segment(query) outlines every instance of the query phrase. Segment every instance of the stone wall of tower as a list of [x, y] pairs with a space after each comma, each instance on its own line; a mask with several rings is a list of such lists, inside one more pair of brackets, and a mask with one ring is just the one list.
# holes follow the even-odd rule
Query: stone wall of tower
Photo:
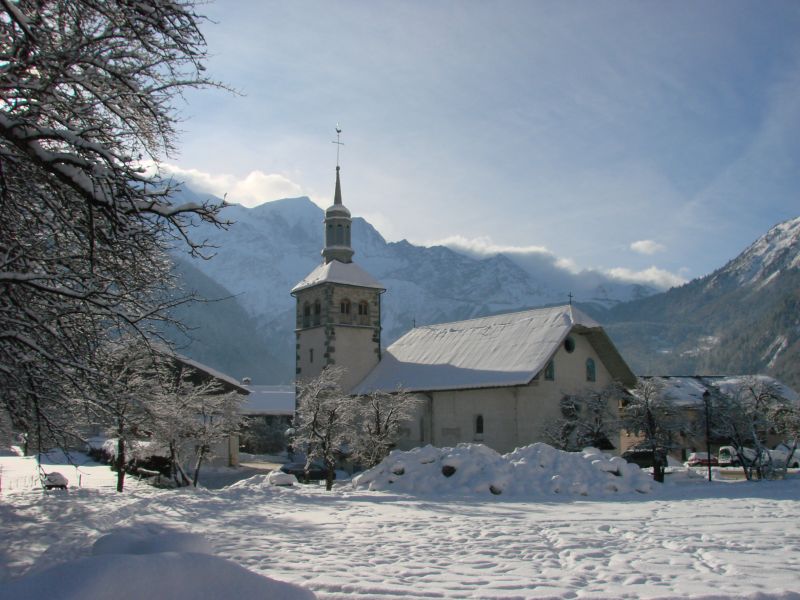
[[[380, 295], [377, 289], [329, 283], [300, 291], [296, 295], [296, 379], [304, 379], [316, 377], [326, 365], [338, 365], [347, 369], [342, 384], [344, 389], [349, 389], [359, 382], [380, 361]], [[359, 314], [359, 305], [366, 302], [367, 314]], [[350, 312], [343, 311], [343, 303], [349, 303]], [[320, 310], [318, 316], [314, 309], [318, 302]], [[306, 307], [310, 308], [307, 314]]]

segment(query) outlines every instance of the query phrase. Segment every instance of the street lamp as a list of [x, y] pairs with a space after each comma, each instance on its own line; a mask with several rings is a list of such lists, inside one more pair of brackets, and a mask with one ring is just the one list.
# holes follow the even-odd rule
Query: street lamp
[[711, 466], [710, 439], [710, 392], [706, 389], [702, 394], [705, 408], [705, 425], [706, 445], [708, 480], [710, 482], [712, 481]]

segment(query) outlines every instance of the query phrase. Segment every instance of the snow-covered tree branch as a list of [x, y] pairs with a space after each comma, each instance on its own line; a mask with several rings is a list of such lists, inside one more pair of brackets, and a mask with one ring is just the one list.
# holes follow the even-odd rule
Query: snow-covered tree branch
[[356, 401], [341, 390], [341, 380], [345, 370], [340, 366], [327, 366], [317, 377], [297, 382], [297, 406], [294, 425], [293, 447], [306, 453], [306, 472], [310, 468], [312, 461], [317, 459], [323, 462], [326, 470], [326, 489], [332, 489], [337, 458], [352, 440]]
[[[797, 435], [800, 431], [797, 407], [792, 405], [784, 396], [780, 388], [774, 380], [764, 377], [748, 376], [735, 381], [725, 382], [712, 397], [710, 426], [715, 436], [728, 439], [736, 452], [738, 460], [748, 480], [768, 478], [784, 473], [796, 449]], [[772, 433], [782, 434], [791, 446], [789, 456], [777, 463], [767, 445], [767, 438]]]
[[196, 255], [203, 253], [203, 243], [192, 238], [192, 228], [203, 220], [224, 227], [219, 202], [176, 204], [170, 198], [176, 186], [172, 181], [146, 175], [140, 164], [144, 157], [157, 160], [172, 152], [176, 131], [175, 103], [185, 88], [218, 85], [204, 76], [205, 43], [192, 0], [127, 0], [0, 0], [0, 385], [3, 409], [17, 428], [27, 432], [42, 427], [64, 435], [64, 404], [87, 398], [104, 370], [98, 353], [105, 340], [132, 330], [144, 338], [157, 334], [158, 323], [168, 319], [169, 308], [185, 300], [177, 295], [166, 252], [177, 245]]
[[677, 434], [686, 427], [685, 420], [675, 403], [665, 392], [662, 380], [655, 378], [640, 378], [631, 395], [627, 397], [621, 410], [621, 424], [623, 428], [641, 439], [632, 447], [650, 452], [652, 457], [654, 480], [664, 482], [664, 470], [667, 465], [667, 457], [669, 450], [675, 447]]
[[411, 419], [421, 400], [399, 388], [393, 393], [387, 393], [379, 390], [355, 399], [353, 423], [355, 430], [353, 434], [353, 458], [367, 468], [371, 468], [383, 460], [395, 446], [401, 434], [401, 428]]

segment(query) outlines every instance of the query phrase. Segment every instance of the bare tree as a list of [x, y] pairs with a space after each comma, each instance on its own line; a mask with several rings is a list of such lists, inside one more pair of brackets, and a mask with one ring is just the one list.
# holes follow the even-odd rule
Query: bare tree
[[632, 447], [651, 452], [655, 481], [663, 482], [668, 453], [675, 445], [676, 436], [685, 426], [684, 420], [674, 402], [665, 392], [663, 381], [657, 378], [640, 378], [633, 392], [624, 402], [621, 411], [621, 426], [641, 439]]
[[354, 418], [356, 411], [356, 401], [341, 390], [341, 380], [345, 370], [338, 366], [326, 366], [317, 377], [297, 382], [297, 407], [294, 424], [293, 446], [297, 449], [303, 449], [306, 454], [306, 473], [310, 468], [313, 460], [318, 459], [322, 461], [326, 470], [326, 489], [331, 491], [333, 483], [337, 458], [352, 439]]
[[158, 322], [167, 318], [167, 309], [183, 300], [175, 297], [166, 251], [179, 243], [193, 254], [202, 254], [203, 243], [190, 240], [191, 228], [202, 220], [224, 226], [218, 215], [223, 204], [173, 203], [174, 184], [156, 177], [147, 177], [140, 166], [143, 158], [157, 160], [172, 151], [175, 135], [174, 101], [186, 87], [216, 85], [204, 76], [205, 44], [191, 0], [0, 0], [0, 391], [0, 405], [18, 430], [48, 434], [65, 444], [73, 418], [62, 420], [61, 415], [76, 412], [75, 402], [89, 396], [103, 365], [97, 353], [105, 339], [133, 329], [145, 337], [157, 333]]
[[783, 442], [786, 448], [786, 455], [782, 465], [778, 465], [780, 475], [785, 476], [789, 466], [797, 463], [798, 442], [800, 439], [800, 409], [797, 405], [783, 399], [782, 401], [776, 402], [771, 411], [771, 419], [775, 432], [783, 438]]
[[797, 434], [796, 411], [785, 398], [776, 382], [770, 378], [754, 376], [747, 376], [729, 385], [719, 386], [719, 393], [712, 395], [713, 401], [711, 425], [715, 436], [728, 439], [736, 452], [747, 480], [769, 478], [775, 475], [776, 468], [785, 470], [786, 464], [776, 465], [767, 446], [767, 436], [773, 431], [779, 430], [790, 436]]
[[625, 394], [617, 384], [612, 384], [600, 390], [585, 389], [576, 394], [562, 396], [560, 403], [561, 416], [545, 425], [545, 439], [554, 447], [568, 451], [578, 451], [588, 446], [607, 450], [613, 448], [612, 440], [619, 430], [619, 419], [616, 413], [616, 405]]
[[353, 454], [355, 459], [368, 468], [374, 466], [386, 457], [397, 442], [401, 434], [401, 429], [411, 419], [421, 400], [401, 389], [391, 393], [377, 390], [365, 396], [357, 398], [354, 404], [355, 414], [353, 420]]
[[158, 394], [158, 383], [156, 378], [152, 354], [147, 346], [140, 339], [126, 339], [111, 343], [107, 349], [104, 383], [99, 390], [99, 401], [90, 406], [98, 408], [95, 416], [98, 421], [108, 423], [110, 431], [117, 441], [117, 446], [113, 461], [113, 465], [117, 472], [117, 491], [122, 493], [129, 459], [127, 449], [134, 441], [139, 440], [150, 431], [153, 423], [153, 415], [150, 409], [151, 400]]

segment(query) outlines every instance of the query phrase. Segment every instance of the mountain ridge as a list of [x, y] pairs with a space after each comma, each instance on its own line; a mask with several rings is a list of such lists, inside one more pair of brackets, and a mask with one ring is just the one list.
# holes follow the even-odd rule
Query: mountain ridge
[[636, 372], [642, 374], [716, 374], [761, 372], [775, 376], [793, 386], [800, 386], [797, 358], [800, 353], [800, 216], [775, 225], [738, 255], [710, 274], [665, 292], [603, 310], [590, 306], [588, 310], [601, 322]]
[[[791, 291], [800, 288], [791, 278], [799, 269], [800, 217], [775, 226], [744, 252], [709, 275], [661, 293], [637, 284], [621, 284], [592, 271], [576, 275], [554, 267], [552, 256], [534, 257], [526, 269], [519, 258], [501, 253], [479, 257], [443, 246], [422, 247], [405, 240], [389, 242], [365, 219], [355, 216], [351, 224], [355, 261], [388, 288], [383, 300], [383, 342], [386, 346], [414, 325], [437, 323], [566, 302], [567, 292], [582, 289], [581, 297], [590, 300], [576, 303], [603, 324], [636, 373], [686, 373], [700, 369], [723, 369], [727, 372], [742, 372], [748, 362], [782, 373], [793, 370], [785, 353], [792, 354], [796, 340], [789, 331], [770, 336], [762, 332], [792, 328], [778, 299], [794, 307]], [[227, 232], [205, 225], [199, 232], [218, 248], [214, 259], [193, 265], [229, 293], [251, 321], [248, 328], [257, 340], [247, 343], [269, 347], [276, 368], [265, 368], [262, 373], [248, 373], [256, 383], [289, 383], [293, 377], [295, 306], [288, 290], [321, 263], [323, 211], [306, 197], [273, 201], [251, 208], [231, 204], [224, 216], [237, 222]], [[735, 322], [725, 305], [746, 306], [748, 328], [761, 327], [758, 343], [742, 344], [728, 325]], [[762, 286], [732, 284], [734, 271], [743, 276], [746, 259], [751, 272], [754, 265], [784, 265], [757, 280]], [[723, 338], [743, 350], [753, 345], [750, 351], [737, 353], [719, 347]], [[760, 291], [775, 297], [763, 300]], [[755, 328], [749, 338], [757, 337]]]

